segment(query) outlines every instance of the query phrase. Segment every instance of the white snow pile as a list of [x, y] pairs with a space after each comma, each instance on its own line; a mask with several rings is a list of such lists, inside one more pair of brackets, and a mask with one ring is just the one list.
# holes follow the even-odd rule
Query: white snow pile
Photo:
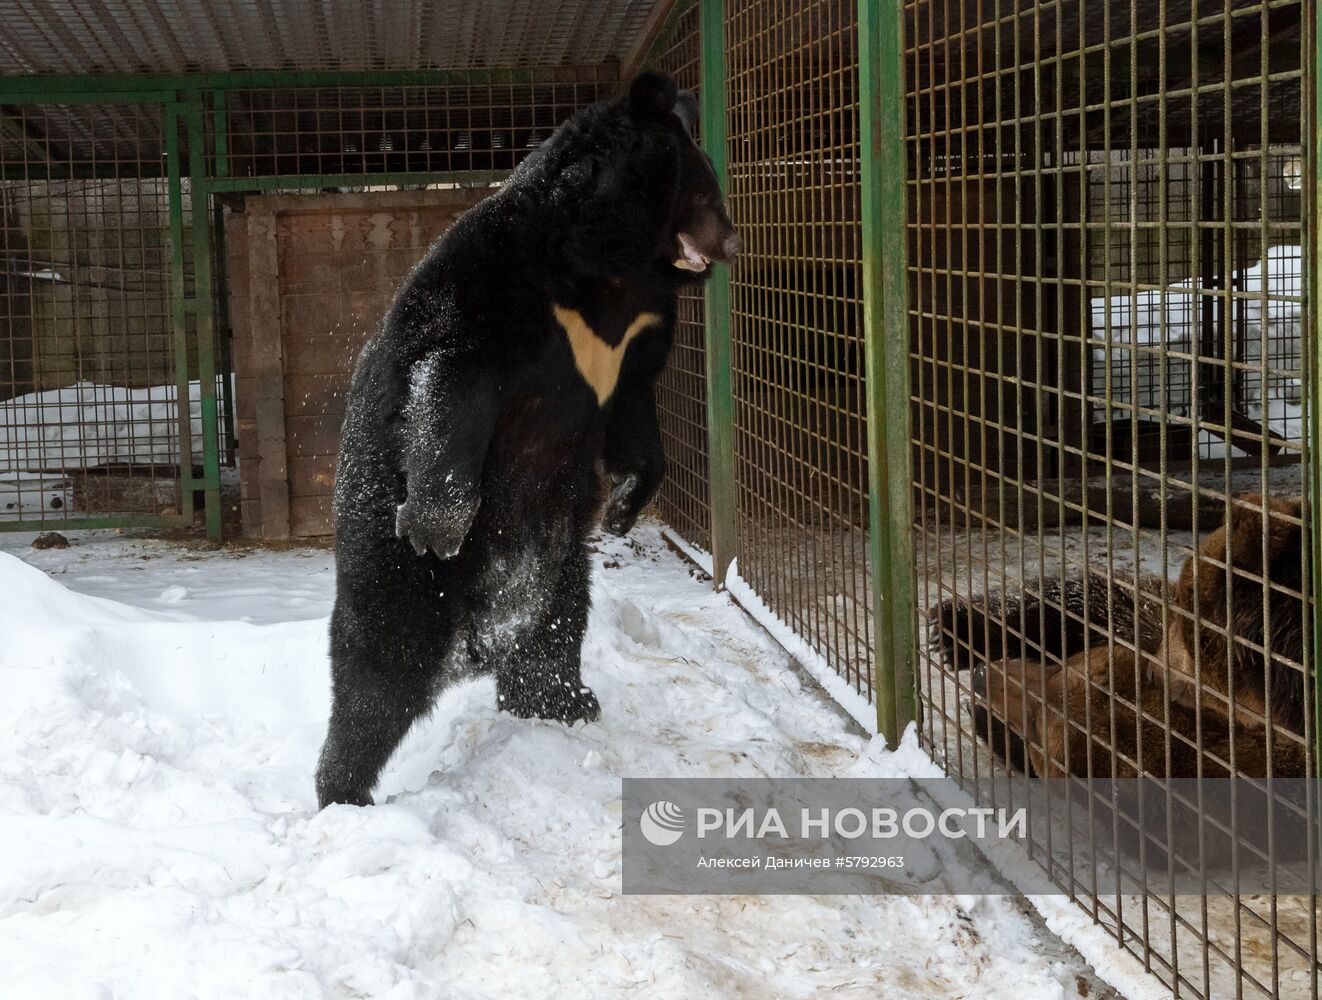
[[[177, 464], [179, 460], [180, 413], [176, 385], [133, 388], [83, 381], [64, 388], [26, 394], [0, 402], [0, 475], [31, 471], [84, 469], [113, 464]], [[188, 384], [188, 397], [192, 454], [202, 455], [202, 422], [199, 381]], [[218, 376], [218, 397], [222, 381]]]
[[[0, 964], [6, 998], [466, 998], [524, 996], [977, 997], [1055, 998], [1076, 995], [1075, 973], [1009, 899], [852, 897], [653, 897], [620, 895], [621, 776], [891, 776], [934, 771], [911, 741], [894, 753], [847, 730], [840, 715], [803, 686], [783, 653], [723, 596], [711, 593], [647, 526], [636, 543], [602, 542], [584, 674], [604, 705], [602, 722], [573, 728], [498, 715], [490, 680], [454, 689], [408, 738], [382, 779], [375, 807], [315, 810], [312, 773], [328, 710], [325, 614], [331, 597], [331, 561], [327, 553], [188, 554], [159, 543], [77, 541], [69, 550], [0, 557]], [[280, 621], [284, 584], [297, 577], [302, 586]], [[42, 568], [86, 592], [119, 594], [128, 604], [65, 588]]]

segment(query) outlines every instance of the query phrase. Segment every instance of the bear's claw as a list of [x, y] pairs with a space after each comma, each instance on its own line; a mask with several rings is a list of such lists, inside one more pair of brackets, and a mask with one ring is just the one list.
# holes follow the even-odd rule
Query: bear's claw
[[396, 509], [395, 537], [409, 542], [417, 555], [422, 556], [430, 551], [442, 560], [452, 559], [459, 553], [472, 522], [472, 517], [462, 518], [446, 518], [421, 510], [420, 505], [407, 500]]

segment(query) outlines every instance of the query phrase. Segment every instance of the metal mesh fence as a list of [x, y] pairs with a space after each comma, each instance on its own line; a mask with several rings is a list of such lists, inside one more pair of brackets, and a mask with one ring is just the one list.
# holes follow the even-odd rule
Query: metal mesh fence
[[215, 121], [230, 178], [301, 177], [302, 186], [321, 186], [330, 179], [367, 175], [449, 175], [476, 172], [502, 177], [576, 110], [608, 95], [616, 85], [615, 68], [602, 66], [466, 74], [452, 85], [353, 87], [348, 86], [229, 90], [218, 102]]
[[[910, 173], [909, 276], [914, 453], [919, 505], [917, 626], [930, 642], [920, 677], [924, 740], [950, 773], [970, 782], [1003, 772], [1011, 800], [1023, 775], [1078, 779], [1148, 774], [1162, 786], [1183, 777], [1303, 777], [1315, 774], [1309, 520], [1303, 510], [1305, 364], [1302, 169], [1302, 5], [1297, 2], [1063, 2], [909, 0], [904, 4]], [[1052, 876], [1178, 996], [1317, 996], [1317, 898], [1233, 895], [1209, 900], [1141, 891], [1153, 854], [1132, 861], [1140, 888], [1126, 893], [1092, 860], [1105, 844], [1087, 843]], [[1316, 846], [1306, 836], [1255, 862], [1270, 867], [1300, 850], [1311, 867]], [[1170, 841], [1167, 865], [1214, 866], [1200, 844], [1181, 854]], [[1040, 814], [1051, 802], [1019, 800]]]
[[[701, 286], [687, 286], [681, 293], [673, 348], [667, 368], [657, 385], [657, 399], [663, 444], [667, 462], [667, 474], [656, 501], [661, 516], [683, 539], [705, 551], [711, 551], [711, 520], [709, 479], [704, 296]], [[681, 13], [654, 62], [655, 68], [671, 74], [680, 86], [698, 92], [700, 41], [697, 4], [691, 5]]]
[[292, 74], [247, 74], [252, 86], [198, 84], [201, 90], [128, 93], [104, 99], [76, 89], [0, 107], [0, 528], [56, 524], [170, 524], [190, 521], [196, 491], [205, 490], [208, 532], [218, 537], [222, 464], [233, 464], [236, 447], [224, 227], [225, 213], [243, 212], [245, 195], [270, 191], [333, 192], [496, 184], [572, 112], [615, 91], [618, 68], [604, 64], [532, 69], [360, 74], [342, 86]]
[[169, 189], [160, 161], [165, 125], [161, 105], [121, 106], [81, 106], [76, 129], [66, 109], [58, 106], [10, 106], [3, 110], [4, 141], [0, 143], [0, 312], [0, 524], [33, 526], [68, 520], [93, 522], [104, 515], [179, 515], [186, 499], [180, 492], [180, 473], [200, 449], [199, 389], [195, 362], [179, 351], [180, 330], [175, 313], [176, 275], [192, 265], [189, 253], [172, 266]]
[[856, 5], [840, 0], [762, 0], [729, 6], [725, 33], [728, 85], [729, 206], [745, 238], [745, 250], [731, 275], [731, 321], [739, 572], [778, 617], [795, 629], [854, 690], [872, 699], [870, 588], [866, 530], [868, 509], [861, 323]]

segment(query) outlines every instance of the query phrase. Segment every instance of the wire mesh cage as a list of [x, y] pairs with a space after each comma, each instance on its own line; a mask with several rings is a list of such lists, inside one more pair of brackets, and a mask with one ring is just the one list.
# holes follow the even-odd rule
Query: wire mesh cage
[[861, 249], [859, 205], [857, 24], [853, 4], [836, 0], [807, 3], [766, 0], [729, 5], [725, 27], [729, 136], [729, 207], [745, 238], [745, 250], [730, 277], [734, 444], [739, 573], [778, 618], [792, 627], [857, 694], [872, 701], [872, 630], [867, 525], [868, 497], [862, 348]]
[[[915, 474], [918, 482], [918, 627], [931, 643], [920, 677], [924, 740], [949, 771], [978, 789], [987, 774], [1086, 781], [1140, 775], [1156, 780], [1168, 806], [1180, 778], [1234, 777], [1253, 783], [1315, 775], [1309, 526], [1301, 503], [1309, 460], [1302, 410], [1310, 388], [1304, 318], [1303, 5], [1292, 2], [1161, 3], [910, 0], [904, 4], [909, 163], [909, 279]], [[1073, 844], [1078, 856], [1051, 870], [1054, 879], [1180, 996], [1317, 996], [1317, 897], [1237, 894], [1205, 899], [1143, 890], [1153, 858], [1131, 860], [1130, 881], [1111, 879], [1096, 857], [1100, 847], [1124, 854], [1116, 841]], [[1272, 871], [1292, 849], [1311, 870], [1315, 846], [1306, 835], [1252, 860]], [[1165, 863], [1206, 870], [1206, 844], [1177, 846], [1172, 832]]]
[[[683, 540], [701, 550], [711, 552], [711, 533], [706, 376], [705, 307], [702, 287], [690, 285], [681, 290], [674, 341], [667, 367], [657, 384], [657, 396], [667, 473], [656, 501], [660, 515]], [[699, 92], [700, 33], [697, 4], [687, 6], [663, 38], [662, 45], [652, 61], [655, 68], [670, 74], [680, 87]]]
[[326, 186], [333, 178], [378, 175], [414, 175], [420, 184], [458, 175], [502, 177], [576, 110], [606, 96], [616, 83], [613, 66], [568, 67], [452, 74], [455, 82], [437, 85], [269, 87], [226, 90], [215, 106], [214, 121], [226, 165], [212, 170], [228, 174], [227, 186], [243, 187], [242, 178], [301, 177], [303, 187]]
[[188, 357], [174, 305], [182, 280], [191, 282], [192, 249], [173, 255], [169, 184], [164, 168], [166, 117], [161, 104], [102, 105], [71, 108], [54, 105], [9, 106], [0, 120], [0, 398], [0, 524], [35, 526], [56, 522], [93, 523], [109, 514], [179, 516], [185, 503], [181, 482], [201, 453], [201, 411], [196, 356]]
[[[247, 195], [276, 192], [376, 194], [391, 189], [472, 188], [477, 196], [499, 182], [573, 111], [613, 93], [619, 72], [614, 64], [539, 68], [328, 74], [254, 73], [172, 80], [151, 91], [150, 77], [101, 99], [93, 82], [24, 80], [14, 90], [40, 99], [0, 105], [0, 226], [4, 283], [0, 303], [0, 402], [3, 491], [0, 526], [173, 524], [191, 521], [195, 492], [205, 496], [208, 533], [219, 538], [222, 466], [236, 462], [238, 438], [253, 431], [236, 417], [226, 219], [243, 212]], [[409, 232], [410, 257], [384, 277], [392, 289], [436, 232]], [[324, 415], [328, 427], [338, 426], [338, 409]], [[299, 261], [281, 264], [292, 274]]]

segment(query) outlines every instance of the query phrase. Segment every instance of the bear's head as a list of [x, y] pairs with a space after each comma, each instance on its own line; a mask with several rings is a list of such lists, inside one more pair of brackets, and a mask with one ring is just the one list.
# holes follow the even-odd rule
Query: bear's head
[[617, 279], [659, 271], [676, 280], [706, 277], [713, 261], [731, 262], [742, 243], [727, 214], [712, 163], [691, 136], [698, 114], [693, 94], [679, 91], [671, 77], [649, 71], [636, 78], [623, 98], [585, 108], [563, 125], [511, 178], [511, 187], [530, 187], [540, 193], [554, 255], [576, 278]]

